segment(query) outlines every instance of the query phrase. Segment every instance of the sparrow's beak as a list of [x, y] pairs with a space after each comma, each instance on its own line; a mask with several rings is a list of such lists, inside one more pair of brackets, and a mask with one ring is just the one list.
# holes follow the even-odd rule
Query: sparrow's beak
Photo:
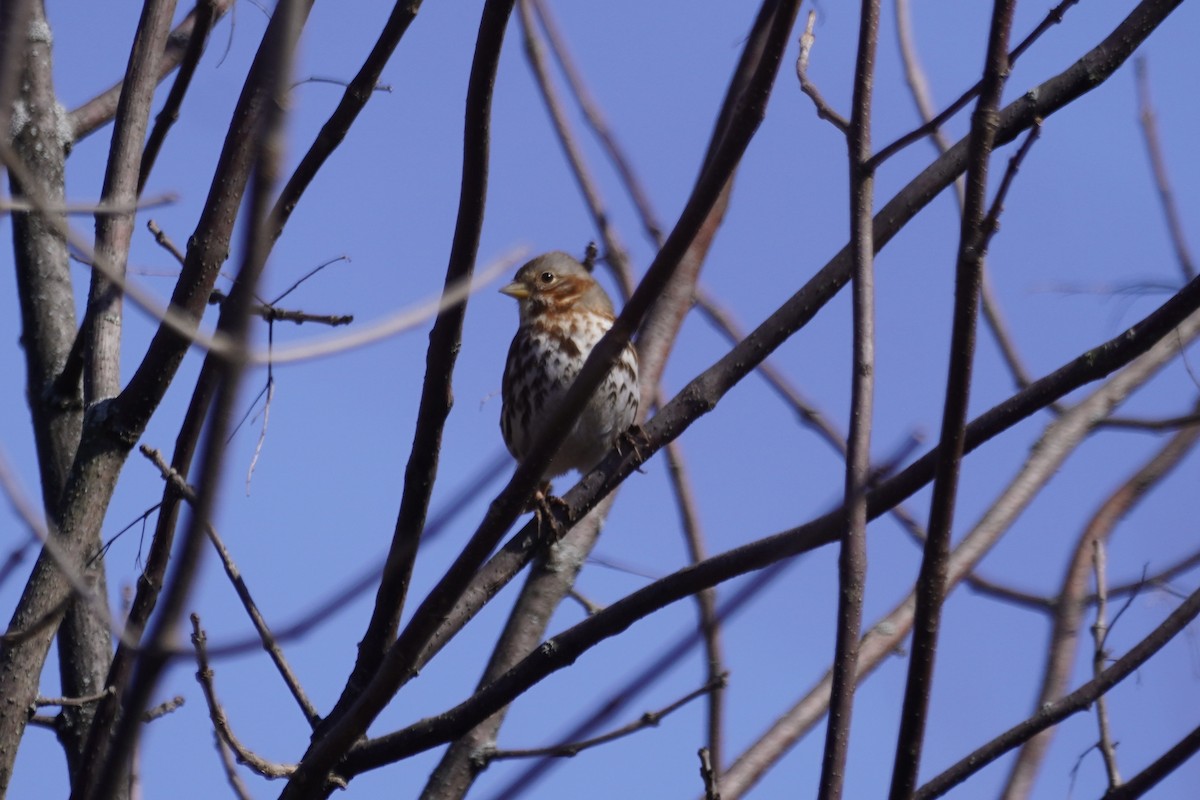
[[517, 282], [512, 282], [499, 289], [499, 292], [519, 300], [530, 297], [530, 293], [528, 289], [524, 284]]

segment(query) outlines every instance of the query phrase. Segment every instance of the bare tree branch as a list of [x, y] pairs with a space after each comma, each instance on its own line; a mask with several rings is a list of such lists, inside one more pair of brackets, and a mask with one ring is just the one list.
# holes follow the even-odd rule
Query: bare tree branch
[[968, 138], [968, 166], [956, 271], [954, 313], [937, 472], [932, 495], [927, 537], [916, 590], [916, 618], [890, 791], [890, 800], [906, 800], [912, 796], [919, 770], [941, 618], [941, 607], [949, 587], [950, 543], [963, 449], [972, 376], [983, 259], [990, 233], [984, 226], [989, 161], [996, 141], [1001, 94], [1009, 67], [1007, 47], [1015, 4], [1012, 0], [995, 0], [979, 97]]
[[[845, 131], [848, 149], [850, 206], [849, 211], [852, 305], [852, 343], [851, 392], [844, 483], [845, 524], [839, 545], [837, 619], [833, 661], [830, 704], [818, 791], [818, 800], [840, 800], [843, 794], [852, 716], [867, 569], [866, 529], [867, 521], [867, 493], [871, 480], [870, 448], [875, 386], [875, 294], [873, 222], [874, 175], [870, 168], [872, 103], [880, 10], [878, 0], [862, 0], [850, 119]], [[797, 70], [803, 88], [807, 83], [804, 68], [815, 13], [810, 12]]]
[[224, 710], [217, 699], [213, 682], [214, 674], [209, 664], [206, 649], [207, 637], [200, 625], [199, 615], [192, 613], [190, 617], [192, 625], [191, 639], [194, 646], [197, 666], [196, 678], [202, 689], [208, 707], [209, 715], [219, 742], [231, 750], [240, 764], [244, 764], [260, 776], [273, 779], [286, 777], [295, 771], [295, 765], [270, 762], [256, 754], [240, 742], [234, 734], [230, 726]]

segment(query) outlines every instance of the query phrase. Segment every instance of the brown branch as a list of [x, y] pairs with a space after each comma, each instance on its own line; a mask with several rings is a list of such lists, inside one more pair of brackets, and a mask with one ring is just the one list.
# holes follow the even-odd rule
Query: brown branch
[[1196, 267], [1186, 240], [1184, 229], [1170, 181], [1170, 175], [1158, 132], [1156, 114], [1150, 98], [1148, 70], [1145, 57], [1139, 57], [1134, 63], [1140, 123], [1156, 187], [1170, 239], [1175, 250], [1177, 261], [1185, 280], [1189, 280], [1196, 275]]
[[230, 749], [226, 746], [219, 733], [214, 729], [213, 735], [215, 748], [218, 753], [227, 781], [238, 800], [254, 800], [237, 771], [237, 765]]
[[175, 711], [182, 707], [185, 703], [185, 698], [181, 695], [177, 695], [172, 698], [146, 710], [141, 717], [142, 723], [148, 723], [154, 721]]
[[[302, 324], [307, 322], [335, 327], [346, 325], [354, 321], [354, 315], [319, 315], [297, 310], [281, 309], [272, 304], [256, 304], [250, 308], [249, 313], [259, 317], [269, 323], [277, 321], [293, 322], [297, 324]], [[219, 290], [215, 289], [210, 293], [209, 305], [220, 305], [228, 299], [228, 295]]]
[[1007, 752], [1038, 733], [1085, 709], [1140, 667], [1188, 625], [1200, 612], [1200, 589], [1193, 593], [1158, 626], [1122, 657], [1095, 678], [1059, 700], [1042, 707], [1034, 715], [995, 738], [931, 780], [919, 789], [915, 796], [917, 800], [931, 800], [944, 794]]
[[[59, 212], [19, 212], [12, 216], [13, 255], [20, 315], [20, 339], [24, 356], [24, 395], [28, 399], [40, 481], [42, 508], [52, 508], [63, 492], [80, 441], [83, 406], [78, 380], [59, 393], [54, 380], [67, 362], [76, 327], [76, 310], [66, 241], [58, 229], [67, 222]], [[0, 154], [14, 198], [32, 201], [34, 206], [63, 204], [65, 195], [65, 158], [69, 143], [63, 136], [63, 111], [54, 89], [52, 33], [42, 2], [16, 1], [0, 7], [0, 44], [6, 48], [0, 55], [0, 122], [4, 147]], [[7, 702], [0, 704], [0, 796], [7, 792], [16, 753], [27, 723], [26, 707], [37, 697], [39, 677], [50, 642], [71, 600], [69, 591], [53, 592], [62, 585], [44, 548], [0, 642], [0, 694]], [[12, 114], [19, 102], [23, 114]], [[67, 747], [68, 754], [74, 758], [74, 747]]]
[[96, 693], [90, 695], [78, 697], [46, 697], [38, 696], [35, 701], [35, 707], [55, 706], [66, 707], [75, 707], [92, 704], [102, 699], [110, 693], [110, 689], [106, 688]]
[[1007, 45], [1015, 4], [1012, 0], [996, 0], [993, 9], [980, 93], [968, 139], [968, 165], [957, 262], [949, 374], [947, 380], [937, 469], [931, 502], [927, 538], [917, 584], [913, 638], [890, 790], [890, 800], [907, 800], [911, 797], [918, 777], [943, 604], [949, 587], [950, 541], [966, 433], [967, 410], [971, 387], [983, 259], [990, 231], [984, 227], [988, 168], [998, 125], [1001, 94], [1009, 68]]
[[156, 242], [175, 258], [182, 268], [185, 264], [185, 257], [183, 253], [177, 246], [161, 228], [154, 219], [147, 220], [147, 227], [154, 237]]
[[[721, 641], [721, 616], [717, 611], [716, 589], [706, 589], [697, 593], [696, 600], [699, 612], [699, 620], [705, 648], [707, 673], [713, 688], [709, 696], [707, 724], [708, 732], [706, 749], [713, 774], [713, 780], [718, 781], [724, 762], [724, 682], [715, 685], [716, 678], [726, 672]], [[700, 563], [708, 557], [697, 506], [682, 449], [677, 440], [667, 444], [666, 451], [670, 478], [687, 546], [690, 564]]]
[[[175, 5], [174, 0], [153, 0], [144, 5], [136, 31], [118, 101], [100, 203], [116, 207], [135, 205], [139, 194], [138, 161], [146, 135], [151, 104], [158, 77], [155, 69], [165, 44]], [[89, 288], [83, 375], [85, 405], [116, 396], [120, 388], [119, 360], [122, 329], [122, 299], [117, 287], [98, 270], [94, 270]], [[134, 221], [132, 210], [122, 213], [97, 214], [94, 260], [108, 264], [110, 270], [125, 277]]]
[[[870, 448], [874, 400], [875, 346], [875, 303], [873, 219], [874, 175], [867, 165], [871, 155], [871, 115], [880, 9], [878, 0], [862, 0], [850, 120], [846, 132], [849, 167], [852, 333], [851, 395], [844, 479], [845, 522], [839, 546], [837, 616], [829, 711], [818, 791], [818, 800], [840, 800], [843, 794], [855, 688], [867, 566], [866, 532], [867, 518], [867, 492], [872, 480]], [[810, 11], [797, 69], [803, 88], [807, 82], [804, 71], [815, 13]]]
[[705, 800], [720, 800], [719, 777], [707, 748], [701, 747], [697, 753], [700, 760], [700, 772], [704, 788], [704, 793]]
[[199, 616], [194, 613], [190, 615], [192, 626], [191, 640], [194, 647], [197, 666], [196, 678], [202, 689], [214, 729], [220, 741], [233, 752], [238, 762], [248, 767], [257, 774], [270, 779], [283, 778], [292, 774], [296, 770], [296, 765], [272, 762], [262, 758], [241, 743], [231, 729], [226, 715], [216, 696], [213, 682], [214, 674], [209, 664], [206, 649], [207, 640], [205, 632], [200, 626]]
[[1160, 419], [1143, 419], [1120, 417], [1111, 417], [1098, 423], [1098, 427], [1123, 428], [1137, 430], [1144, 430], [1156, 432], [1174, 430], [1179, 428], [1200, 425], [1200, 414], [1188, 414], [1185, 415]]

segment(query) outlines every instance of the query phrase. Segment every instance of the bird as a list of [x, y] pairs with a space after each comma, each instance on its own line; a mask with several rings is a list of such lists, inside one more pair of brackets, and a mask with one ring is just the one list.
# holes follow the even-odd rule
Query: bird
[[[501, 432], [508, 450], [519, 462], [525, 458], [576, 378], [592, 349], [613, 324], [615, 317], [611, 299], [585, 266], [565, 252], [553, 251], [532, 259], [518, 270], [512, 282], [499, 289], [501, 293], [518, 300], [519, 326], [509, 349], [502, 380]], [[628, 343], [594, 392], [542, 476], [544, 491], [549, 494], [548, 480], [574, 470], [585, 473], [595, 466], [633, 425], [639, 406], [638, 363], [635, 349]]]

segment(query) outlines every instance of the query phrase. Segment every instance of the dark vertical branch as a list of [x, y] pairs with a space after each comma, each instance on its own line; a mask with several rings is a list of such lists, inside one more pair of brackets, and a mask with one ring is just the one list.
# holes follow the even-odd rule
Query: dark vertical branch
[[890, 793], [891, 800], [906, 800], [912, 796], [919, 770], [943, 602], [948, 586], [949, 547], [961, 461], [964, 450], [966, 416], [972, 375], [982, 261], [989, 233], [984, 230], [988, 166], [998, 127], [1001, 92], [1008, 72], [1007, 45], [1015, 2], [1011, 0], [996, 0], [994, 5], [981, 88], [968, 139], [968, 167], [957, 264], [950, 362], [927, 540], [918, 580], [916, 613], [912, 647]]
[[236, 288], [223, 304], [217, 328], [237, 344], [239, 357], [223, 360], [217, 368], [218, 386], [202, 452], [197, 499], [163, 589], [162, 601], [138, 656], [108, 753], [85, 793], [76, 794], [98, 800], [110, 797], [139, 739], [141, 717], [167, 663], [169, 647], [200, 565], [207, 529], [215, 508], [228, 436], [240, 381], [246, 365], [245, 350], [255, 290], [271, 247], [269, 209], [282, 155], [282, 130], [287, 89], [295, 46], [308, 11], [303, 0], [284, 0], [276, 8], [263, 42], [256, 92], [263, 100], [262, 112], [251, 134], [255, 144], [250, 162], [252, 177], [241, 266]]
[[[387, 648], [393, 644], [402, 613], [438, 467], [442, 434], [452, 403], [451, 379], [459, 349], [466, 301], [442, 309], [432, 327], [426, 359], [426, 370], [412, 447], [405, 472], [404, 491], [372, 616], [360, 645], [357, 662], [339, 700], [319, 730], [313, 744], [318, 745], [325, 730], [337, 724], [376, 675]], [[491, 104], [503, 39], [514, 0], [488, 0], [482, 14], [468, 86], [464, 122], [463, 169], [457, 220], [445, 280], [446, 289], [471, 279], [482, 228], [488, 180]], [[324, 786], [324, 775], [317, 778], [316, 786]], [[303, 764], [296, 777], [304, 774]]]
[[867, 564], [866, 543], [867, 506], [866, 495], [870, 479], [870, 445], [874, 387], [874, 251], [873, 223], [874, 175], [868, 164], [871, 156], [871, 110], [879, 18], [879, 0], [862, 0], [851, 112], [847, 133], [849, 172], [853, 347], [851, 401], [844, 484], [846, 521], [840, 542], [836, 636], [829, 713], [818, 794], [819, 800], [840, 800], [843, 790], [857, 672], [858, 652]]

